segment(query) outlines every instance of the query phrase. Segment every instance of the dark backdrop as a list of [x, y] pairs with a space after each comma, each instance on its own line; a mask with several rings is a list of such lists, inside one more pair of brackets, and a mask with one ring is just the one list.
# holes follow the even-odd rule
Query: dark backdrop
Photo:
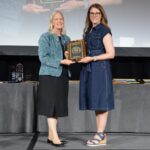
[[[129, 48], [125, 47], [126, 48], [120, 47], [116, 47], [116, 58], [111, 61], [113, 78], [133, 78], [137, 79], [150, 78], [150, 48], [136, 48], [138, 47], [133, 48]], [[15, 65], [18, 63], [22, 63], [24, 67], [24, 80], [31, 80], [35, 81], [38, 80], [38, 74], [40, 63], [38, 57], [38, 47], [36, 46], [0, 46], [0, 80], [2, 81], [6, 81], [10, 80], [9, 78], [10, 70], [10, 66]], [[79, 75], [81, 67], [81, 64], [74, 64], [69, 67], [72, 73], [72, 78], [71, 76], [70, 80], [79, 80]]]

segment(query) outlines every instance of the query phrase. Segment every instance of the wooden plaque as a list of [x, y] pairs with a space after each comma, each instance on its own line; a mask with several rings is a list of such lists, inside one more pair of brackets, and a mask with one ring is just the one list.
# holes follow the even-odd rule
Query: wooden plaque
[[86, 48], [84, 40], [77, 40], [75, 41], [70, 41], [67, 45], [67, 49], [69, 53], [68, 59], [69, 59], [73, 60], [78, 61], [82, 58], [86, 56]]

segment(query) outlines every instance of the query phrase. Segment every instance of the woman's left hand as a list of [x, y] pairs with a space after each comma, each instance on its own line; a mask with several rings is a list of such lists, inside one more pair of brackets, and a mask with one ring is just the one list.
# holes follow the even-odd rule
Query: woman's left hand
[[81, 63], [88, 63], [92, 61], [93, 61], [93, 57], [90, 57], [88, 56], [83, 58], [79, 61], [77, 62]]

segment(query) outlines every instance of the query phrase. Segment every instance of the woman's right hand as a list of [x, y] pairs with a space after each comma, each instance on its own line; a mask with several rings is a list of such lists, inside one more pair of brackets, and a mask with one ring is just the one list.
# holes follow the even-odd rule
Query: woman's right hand
[[61, 6], [56, 9], [58, 10], [62, 10], [60, 11], [65, 10], [70, 11], [71, 10], [79, 8], [84, 6], [84, 5], [83, 1], [75, 0], [69, 0], [67, 1], [60, 5]]
[[68, 66], [75, 63], [76, 62], [68, 59], [64, 59], [60, 61], [60, 64], [64, 65], [68, 65]]
[[88, 63], [93, 61], [93, 57], [87, 56], [83, 58], [79, 61], [77, 62], [82, 63]]

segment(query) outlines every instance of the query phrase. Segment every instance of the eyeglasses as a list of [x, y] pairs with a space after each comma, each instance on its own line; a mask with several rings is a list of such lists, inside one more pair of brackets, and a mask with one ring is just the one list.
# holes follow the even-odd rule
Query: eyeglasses
[[90, 15], [93, 16], [98, 16], [102, 13], [98, 12], [94, 13], [95, 12], [90, 12]]

